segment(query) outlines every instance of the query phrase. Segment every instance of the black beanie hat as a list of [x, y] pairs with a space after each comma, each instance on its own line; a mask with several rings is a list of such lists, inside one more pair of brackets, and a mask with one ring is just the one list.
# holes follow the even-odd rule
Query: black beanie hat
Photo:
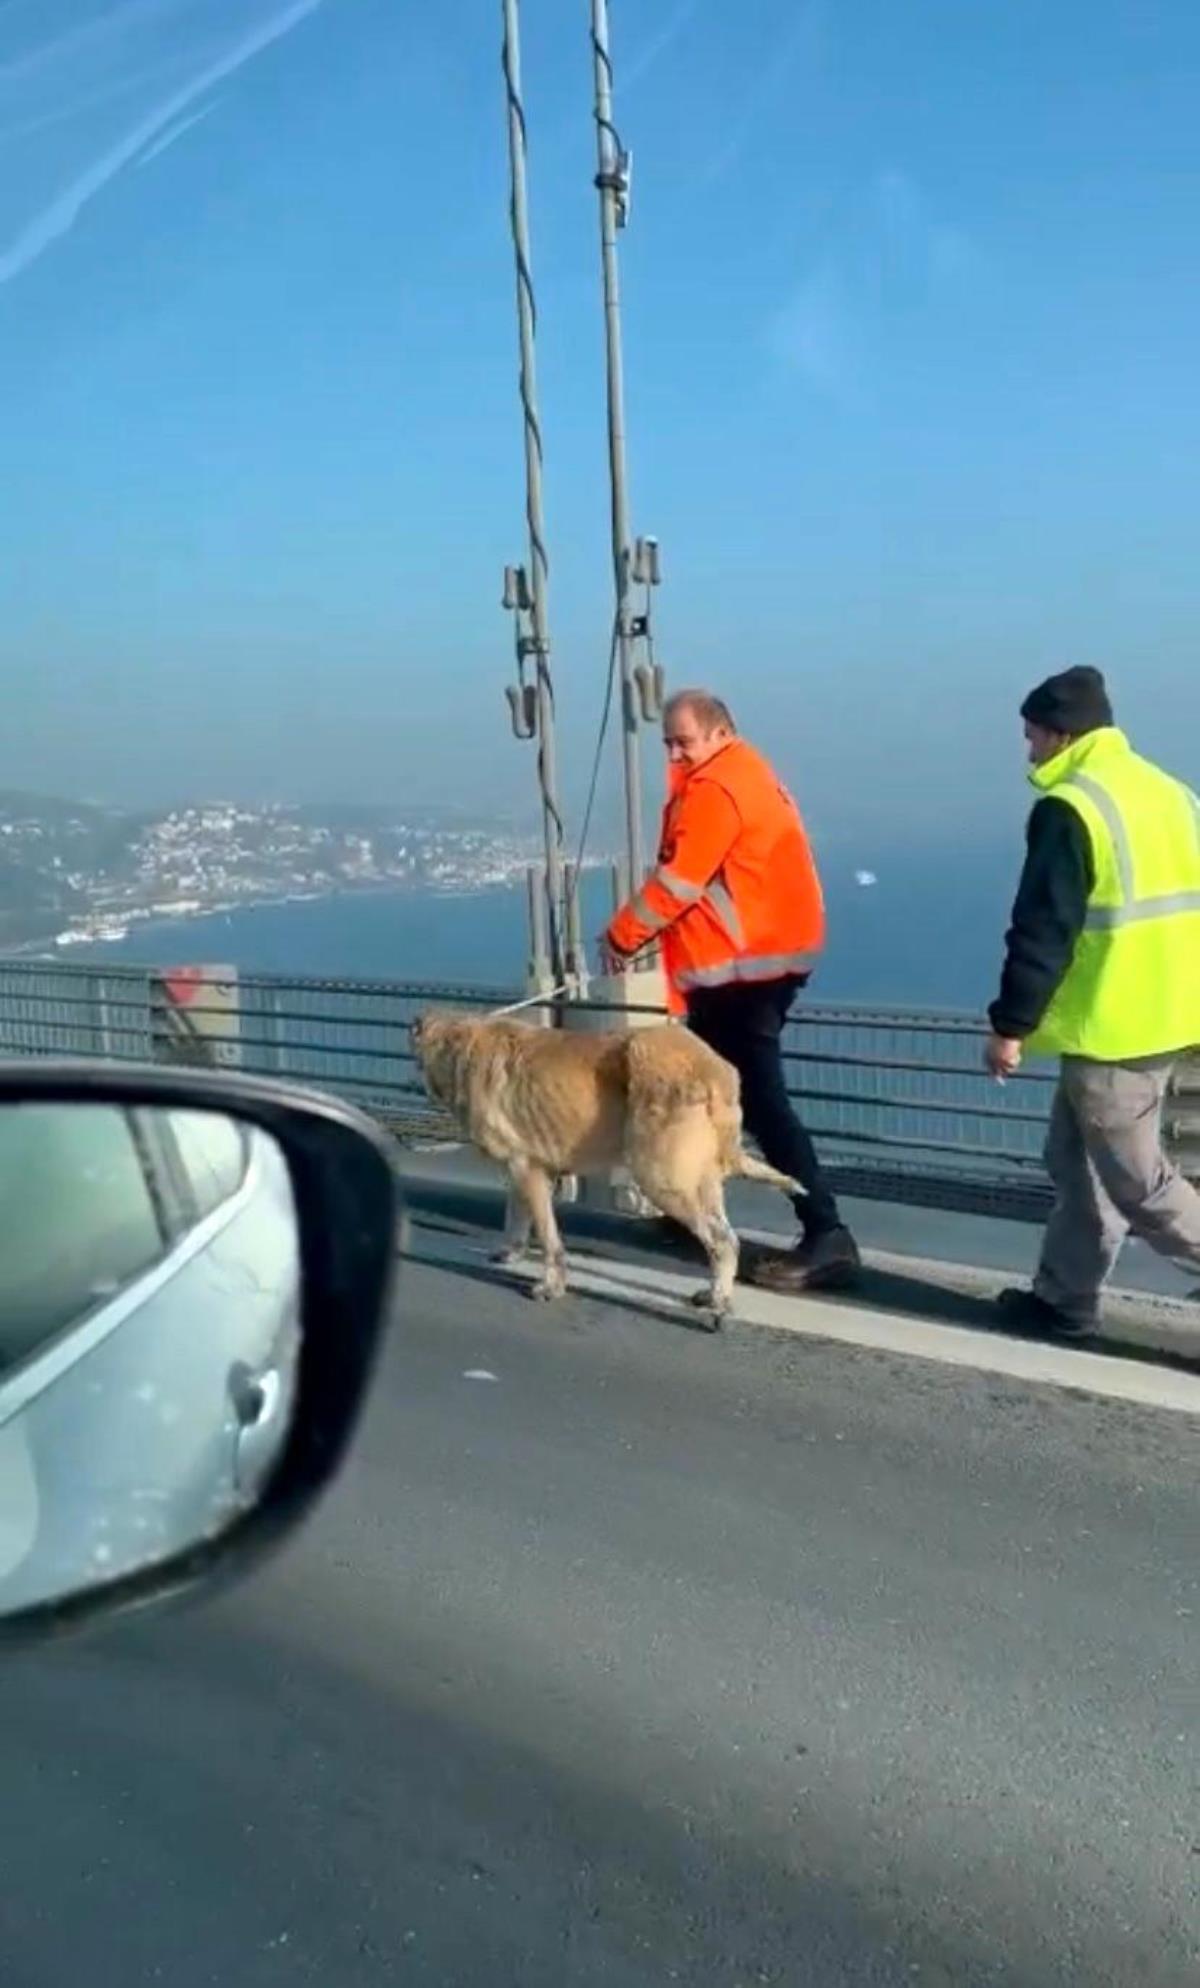
[[1103, 676], [1096, 668], [1077, 665], [1047, 679], [1030, 693], [1021, 707], [1022, 718], [1049, 731], [1072, 736], [1080, 736], [1113, 723], [1113, 712]]

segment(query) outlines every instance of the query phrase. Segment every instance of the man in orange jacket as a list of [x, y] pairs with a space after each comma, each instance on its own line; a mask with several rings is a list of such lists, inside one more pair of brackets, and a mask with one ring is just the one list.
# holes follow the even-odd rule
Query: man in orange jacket
[[727, 705], [707, 691], [685, 690], [672, 697], [663, 716], [668, 762], [668, 790], [656, 867], [633, 899], [614, 916], [604, 940], [615, 957], [625, 960], [656, 940], [660, 946], [673, 1010], [686, 1013], [689, 1027], [740, 1072], [745, 1123], [769, 1163], [798, 1181], [806, 1193], [794, 1203], [804, 1234], [795, 1249], [746, 1268], [752, 1280], [786, 1292], [846, 1284], [859, 1266], [858, 1251], [787, 1092], [781, 1045], [782, 1030], [796, 993], [807, 981], [825, 940], [824, 904], [817, 870], [799, 812], [767, 761], [739, 737]]

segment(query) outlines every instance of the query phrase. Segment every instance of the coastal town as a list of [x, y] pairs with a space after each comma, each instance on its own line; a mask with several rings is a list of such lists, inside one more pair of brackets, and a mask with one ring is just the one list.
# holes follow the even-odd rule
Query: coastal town
[[509, 883], [522, 874], [533, 853], [531, 842], [512, 826], [361, 806], [303, 806], [200, 803], [135, 814], [94, 805], [0, 792], [0, 948], [7, 950], [62, 948], [123, 939], [137, 922], [197, 916], [256, 904], [371, 890], [465, 893]]

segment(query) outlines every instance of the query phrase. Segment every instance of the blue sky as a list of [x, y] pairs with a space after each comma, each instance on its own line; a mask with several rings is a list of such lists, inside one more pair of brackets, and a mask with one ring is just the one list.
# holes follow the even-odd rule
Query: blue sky
[[[882, 859], [889, 839], [983, 835], [1024, 805], [1014, 707], [1032, 680], [1069, 660], [1100, 663], [1141, 743], [1196, 779], [1200, 722], [1197, 634], [1200, 10], [1182, 0], [977, 0], [611, 0], [619, 123], [635, 154], [633, 222], [622, 243], [635, 523], [664, 543], [659, 642], [673, 675], [730, 690], [746, 730], [773, 749], [819, 827]], [[0, 7], [0, 372], [5, 392], [0, 654], [7, 690], [0, 781], [134, 802], [192, 794], [516, 799], [533, 770], [505, 727], [510, 628], [497, 606], [501, 566], [522, 551], [520, 447], [496, 3], [469, 0], [4, 0]], [[608, 600], [602, 382], [586, 0], [523, 0], [556, 672], [573, 816], [602, 685]]]

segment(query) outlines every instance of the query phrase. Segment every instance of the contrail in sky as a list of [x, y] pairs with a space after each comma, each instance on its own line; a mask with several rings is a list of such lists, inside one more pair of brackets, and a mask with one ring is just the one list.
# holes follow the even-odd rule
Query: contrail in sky
[[26, 53], [0, 66], [0, 92], [17, 84], [24, 86], [30, 77], [36, 78], [38, 71], [97, 45], [109, 43], [123, 30], [153, 19], [164, 12], [163, 0], [125, 0], [122, 4], [94, 20], [38, 45]]
[[162, 101], [57, 194], [51, 202], [29, 222], [0, 254], [0, 284], [7, 283], [34, 263], [48, 247], [71, 231], [85, 207], [192, 103], [271, 44], [281, 39], [322, 4], [322, 0], [292, 0], [292, 4], [276, 13]]
[[678, 0], [676, 7], [646, 45], [636, 54], [620, 78], [622, 90], [633, 88], [653, 66], [670, 45], [674, 42], [701, 5], [703, 0]]
[[140, 170], [168, 150], [189, 131], [208, 117], [217, 106], [215, 99], [166, 129], [135, 162]]

